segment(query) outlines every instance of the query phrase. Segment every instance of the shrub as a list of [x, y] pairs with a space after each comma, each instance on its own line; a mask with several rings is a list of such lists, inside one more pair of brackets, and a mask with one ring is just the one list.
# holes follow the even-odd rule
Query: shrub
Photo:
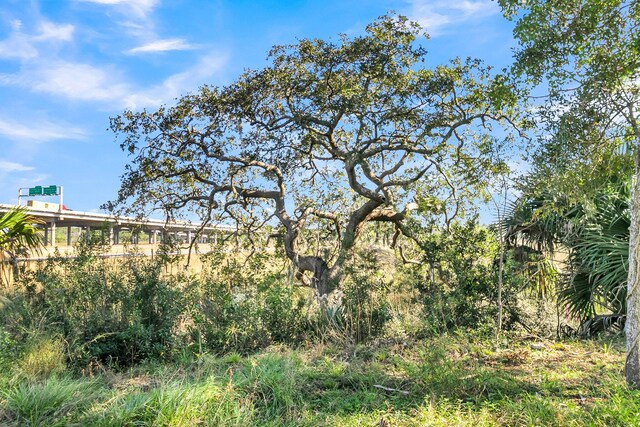
[[[17, 283], [21, 293], [14, 298], [13, 311], [22, 315], [18, 323], [35, 330], [44, 324], [51, 333], [57, 334], [69, 343], [69, 357], [76, 366], [86, 366], [91, 360], [125, 366], [147, 358], [161, 358], [170, 356], [180, 337], [174, 333], [174, 327], [184, 309], [178, 285], [173, 279], [162, 277], [161, 266], [154, 260], [138, 257], [131, 257], [121, 261], [116, 261], [97, 258], [85, 241], [79, 248], [79, 256], [73, 260], [52, 258], [32, 272], [23, 275]], [[5, 324], [11, 324], [6, 318]]]
[[17, 356], [17, 344], [14, 338], [10, 332], [5, 329], [1, 324], [0, 326], [0, 372], [8, 372], [13, 364]]
[[253, 275], [238, 266], [234, 273], [234, 281], [223, 282], [221, 277], [210, 274], [203, 275], [192, 289], [193, 294], [191, 298], [194, 303], [190, 305], [190, 314], [192, 321], [191, 332], [192, 340], [199, 350], [203, 348], [214, 353], [238, 352], [245, 354], [275, 343], [295, 344], [303, 340], [307, 332], [304, 312], [305, 302], [293, 285], [288, 285], [281, 274], [272, 274], [260, 278], [257, 273]]
[[[498, 242], [488, 228], [479, 226], [476, 218], [463, 223], [452, 223], [450, 229], [424, 236], [423, 248], [425, 256], [423, 265], [418, 267], [414, 265], [404, 266], [402, 273], [407, 281], [415, 283], [419, 292], [417, 297], [423, 308], [424, 334], [433, 335], [460, 328], [470, 328], [487, 330], [493, 328], [497, 312], [497, 269], [494, 264], [499, 252]], [[518, 295], [520, 283], [509, 279], [505, 273], [502, 295], [504, 309], [503, 327], [507, 329], [512, 328], [519, 320], [520, 313], [516, 301]]]
[[346, 278], [341, 289], [328, 299], [320, 302], [320, 306], [311, 322], [315, 331], [323, 339], [336, 339], [346, 344], [357, 344], [380, 335], [391, 315], [388, 297], [391, 290], [391, 283], [386, 280], [385, 274], [380, 270], [375, 251], [365, 250], [359, 252], [347, 266], [345, 274]]

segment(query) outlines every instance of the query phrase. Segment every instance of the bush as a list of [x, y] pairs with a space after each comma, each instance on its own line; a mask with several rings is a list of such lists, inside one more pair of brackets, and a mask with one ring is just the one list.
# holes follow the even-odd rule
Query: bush
[[18, 294], [12, 295], [11, 316], [6, 309], [0, 312], [0, 318], [8, 339], [24, 346], [27, 340], [23, 330], [47, 331], [68, 342], [68, 354], [71, 364], [81, 368], [93, 362], [125, 368], [146, 359], [162, 360], [176, 356], [185, 357], [185, 347], [195, 354], [204, 352], [223, 353], [233, 351], [245, 354], [275, 343], [295, 344], [303, 341], [307, 333], [304, 296], [274, 267], [279, 265], [270, 255], [258, 254], [244, 263], [218, 256], [205, 257], [206, 270], [198, 275], [179, 274], [171, 275], [163, 273], [165, 258], [159, 256], [155, 259], [133, 256], [120, 260], [106, 259], [98, 257], [101, 241], [83, 240], [78, 247], [78, 256], [74, 259], [53, 258], [24, 274], [17, 283]]
[[[448, 229], [422, 236], [423, 265], [417, 266], [412, 264], [404, 266], [401, 270], [402, 280], [407, 283], [405, 287], [414, 286], [418, 291], [415, 299], [422, 307], [423, 335], [435, 335], [458, 329], [477, 329], [487, 331], [494, 329], [497, 312], [497, 268], [496, 261], [499, 256], [499, 245], [493, 233], [488, 229], [478, 225], [477, 219], [472, 219], [462, 223], [452, 223]], [[522, 298], [521, 287], [521, 280], [512, 275], [505, 273], [503, 279], [502, 299], [503, 303], [503, 329], [513, 328], [521, 321], [522, 311], [517, 301]]]
[[230, 352], [246, 354], [275, 343], [297, 344], [306, 337], [305, 299], [292, 284], [287, 284], [281, 273], [268, 273], [264, 275], [267, 260], [258, 258], [250, 264], [231, 263], [219, 274], [209, 271], [196, 280], [191, 288], [190, 304], [191, 336], [194, 344], [199, 351], [206, 350], [219, 354]]
[[381, 335], [387, 322], [392, 317], [388, 298], [392, 284], [380, 268], [375, 250], [365, 250], [360, 252], [346, 265], [345, 278], [342, 287], [326, 300], [322, 300], [310, 320], [311, 326], [318, 338], [338, 341], [344, 344], [358, 344]]
[[[188, 359], [206, 352], [248, 354], [274, 344], [298, 345], [309, 339], [335, 339], [346, 344], [357, 344], [386, 334], [387, 338], [406, 340], [421, 335], [439, 333], [458, 328], [493, 328], [496, 312], [496, 278], [492, 263], [497, 253], [497, 244], [488, 230], [471, 221], [464, 224], [453, 224], [449, 233], [427, 235], [432, 248], [427, 254], [424, 265], [398, 268], [392, 250], [373, 247], [360, 251], [345, 267], [345, 281], [330, 301], [315, 301], [307, 288], [298, 288], [287, 275], [281, 257], [261, 252], [240, 263], [239, 256], [213, 251], [203, 258], [204, 270], [196, 275], [181, 273], [168, 275], [164, 257], [149, 258], [134, 256], [119, 260], [98, 257], [100, 242], [83, 241], [78, 248], [78, 257], [74, 259], [53, 258], [22, 275], [16, 286], [18, 293], [10, 296], [11, 303], [0, 310], [0, 363], [31, 347], [30, 336], [48, 336], [65, 343], [69, 364], [81, 369], [94, 363], [124, 368], [145, 360]], [[518, 320], [519, 307], [515, 302], [517, 282], [506, 280], [503, 295], [505, 306], [505, 329]]]
[[[82, 247], [79, 256], [74, 260], [52, 258], [35, 270], [22, 275], [17, 284], [22, 293], [13, 298], [13, 316], [5, 319], [5, 325], [11, 326], [19, 314], [18, 323], [30, 330], [43, 330], [43, 324], [48, 331], [61, 337], [69, 344], [69, 356], [72, 363], [78, 366], [85, 366], [92, 360], [124, 367], [147, 358], [165, 358], [170, 356], [180, 337], [173, 333], [174, 327], [184, 309], [177, 285], [172, 279], [161, 277], [161, 265], [150, 259], [131, 257], [123, 261], [116, 261], [97, 258], [86, 248]], [[17, 333], [17, 339], [24, 341]]]
[[11, 333], [5, 329], [1, 324], [0, 327], [0, 372], [8, 372], [11, 368], [17, 356], [17, 344]]

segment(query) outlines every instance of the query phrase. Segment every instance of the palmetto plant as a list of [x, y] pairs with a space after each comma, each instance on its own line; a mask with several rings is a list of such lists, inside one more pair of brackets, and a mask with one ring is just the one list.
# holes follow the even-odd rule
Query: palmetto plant
[[0, 260], [8, 260], [14, 268], [14, 274], [17, 273], [17, 256], [24, 253], [29, 250], [36, 250], [41, 246], [42, 242], [41, 236], [38, 232], [37, 224], [43, 222], [29, 215], [27, 211], [23, 208], [14, 208], [0, 216]]
[[513, 204], [511, 210], [501, 225], [512, 247], [529, 247], [540, 253], [553, 252], [557, 244], [568, 250], [568, 265], [559, 282], [558, 293], [558, 303], [583, 322], [583, 326], [590, 328], [595, 320], [605, 324], [616, 320], [625, 314], [629, 239], [629, 183], [611, 185], [587, 203], [575, 204], [567, 203], [566, 199], [545, 194], [535, 197], [526, 197]]
[[37, 249], [41, 244], [41, 238], [37, 231], [36, 224], [43, 222], [28, 214], [24, 208], [15, 208], [8, 211], [0, 217], [0, 247], [3, 251], [7, 251], [16, 253], [24, 249]]
[[553, 253], [563, 221], [558, 213], [550, 208], [555, 204], [552, 195], [544, 194], [536, 197], [526, 197], [514, 202], [510, 202], [503, 220], [500, 225], [501, 232], [507, 237], [509, 247], [526, 246], [539, 252], [545, 251]]
[[559, 300], [567, 305], [573, 314], [583, 319], [592, 319], [604, 312], [615, 316], [624, 315], [626, 307], [626, 286], [628, 267], [629, 241], [629, 228], [630, 222], [628, 206], [629, 187], [623, 186], [614, 191], [601, 194], [595, 199], [595, 208], [593, 213], [584, 215], [584, 223], [564, 239], [571, 250], [569, 260], [572, 271], [559, 295]]

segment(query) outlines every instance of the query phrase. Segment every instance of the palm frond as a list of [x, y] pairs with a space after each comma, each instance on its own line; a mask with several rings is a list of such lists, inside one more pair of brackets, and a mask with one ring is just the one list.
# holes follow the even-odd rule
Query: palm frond
[[42, 243], [42, 239], [38, 231], [37, 224], [44, 223], [40, 220], [33, 217], [23, 208], [15, 208], [8, 211], [0, 217], [0, 249], [14, 253], [21, 249], [38, 249]]
[[[558, 291], [558, 303], [565, 306], [570, 314], [584, 322], [605, 316], [624, 316], [626, 307], [626, 286], [629, 250], [629, 208], [630, 186], [627, 181], [613, 181], [589, 202], [570, 204], [563, 197], [549, 193], [533, 196], [529, 195], [512, 204], [501, 226], [501, 230], [507, 235], [512, 246], [527, 246], [537, 249], [539, 253], [552, 252], [555, 244], [560, 244], [569, 251], [568, 270], [562, 277]], [[542, 268], [529, 265], [528, 269], [534, 269], [533, 278], [542, 279], [545, 272]], [[540, 287], [544, 282], [534, 280], [532, 288]]]

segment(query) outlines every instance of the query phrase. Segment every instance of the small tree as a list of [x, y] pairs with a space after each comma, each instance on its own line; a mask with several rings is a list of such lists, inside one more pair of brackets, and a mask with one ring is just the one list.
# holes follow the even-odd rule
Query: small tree
[[[111, 129], [122, 138], [121, 147], [133, 157], [124, 174], [118, 198], [104, 207], [123, 213], [139, 213], [145, 208], [160, 209], [173, 218], [185, 210], [195, 213], [204, 222], [234, 220], [249, 234], [267, 224], [278, 223], [282, 230], [284, 251], [297, 270], [297, 279], [316, 288], [320, 295], [328, 294], [339, 285], [345, 264], [366, 224], [375, 220], [399, 224], [406, 219], [414, 200], [428, 198], [432, 207], [448, 221], [457, 215], [460, 194], [481, 191], [497, 164], [492, 157], [492, 124], [514, 124], [509, 118], [515, 98], [504, 78], [494, 76], [477, 60], [456, 61], [429, 69], [422, 67], [427, 51], [416, 43], [421, 28], [402, 17], [383, 17], [367, 27], [365, 36], [350, 38], [342, 35], [337, 43], [320, 40], [303, 40], [292, 46], [277, 46], [268, 54], [272, 64], [260, 71], [248, 71], [226, 87], [202, 87], [197, 93], [181, 97], [175, 106], [140, 112], [127, 111], [111, 120]], [[310, 227], [315, 231], [326, 230], [327, 256], [318, 256], [305, 246], [304, 237]]]

